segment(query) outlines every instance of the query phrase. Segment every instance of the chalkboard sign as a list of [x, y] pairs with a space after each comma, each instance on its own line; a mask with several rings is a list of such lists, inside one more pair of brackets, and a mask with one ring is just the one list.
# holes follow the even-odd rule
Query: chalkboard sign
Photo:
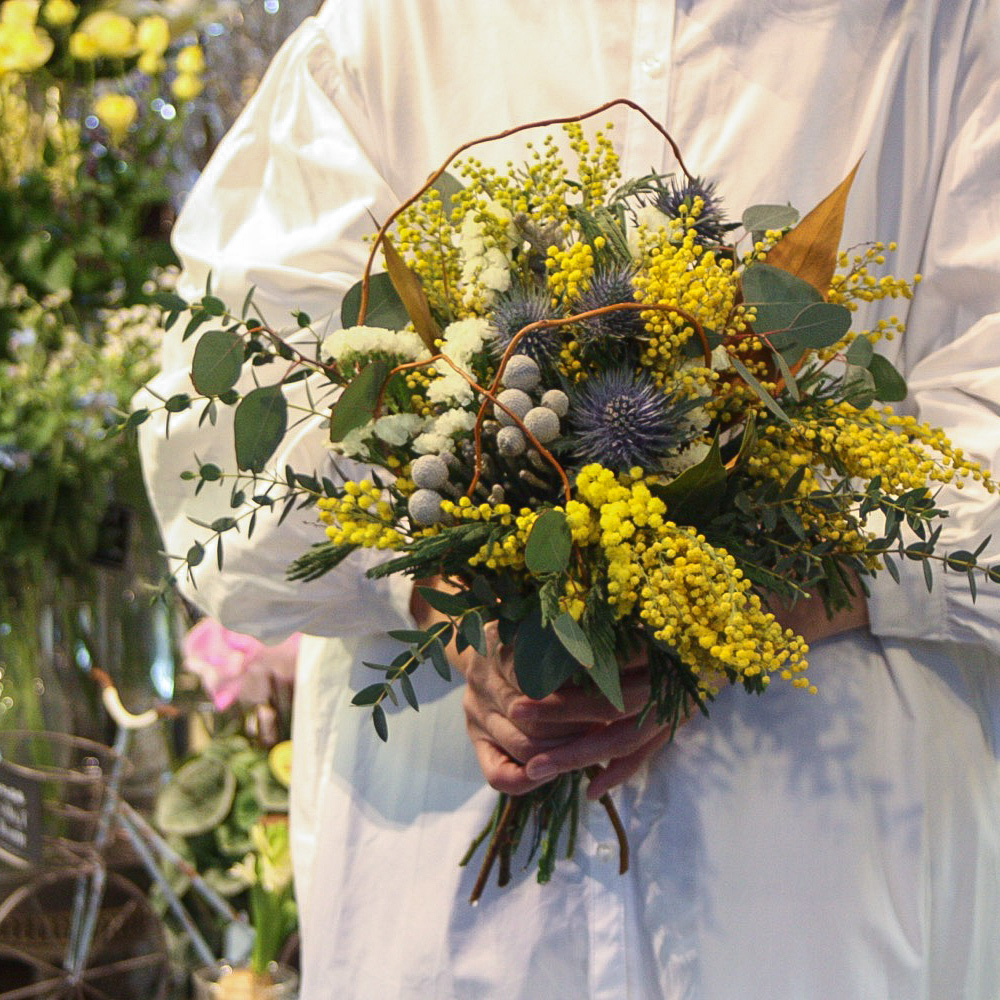
[[33, 864], [40, 864], [42, 856], [42, 809], [40, 784], [18, 773], [8, 764], [0, 759], [0, 851]]

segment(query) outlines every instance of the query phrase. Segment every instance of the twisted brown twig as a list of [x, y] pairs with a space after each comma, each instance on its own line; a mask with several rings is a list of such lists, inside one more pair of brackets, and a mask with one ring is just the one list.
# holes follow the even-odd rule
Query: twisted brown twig
[[416, 202], [442, 175], [456, 158], [466, 151], [478, 145], [500, 140], [530, 129], [583, 121], [600, 114], [615, 106], [626, 106], [639, 113], [657, 129], [671, 148], [673, 154], [685, 176], [690, 180], [694, 179], [684, 162], [677, 144], [664, 127], [637, 103], [625, 98], [617, 98], [581, 114], [544, 119], [512, 127], [497, 133], [465, 142], [453, 151], [439, 168], [432, 173], [417, 192], [397, 207], [388, 217], [380, 228], [375, 238], [364, 270], [357, 322], [362, 325], [367, 312], [371, 271], [376, 254], [388, 231], [399, 215]]

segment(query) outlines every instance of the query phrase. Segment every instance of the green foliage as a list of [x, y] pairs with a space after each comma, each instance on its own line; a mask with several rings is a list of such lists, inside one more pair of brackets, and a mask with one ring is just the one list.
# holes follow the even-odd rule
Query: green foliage
[[556, 690], [577, 673], [581, 664], [569, 650], [552, 624], [543, 622], [541, 607], [536, 607], [519, 624], [514, 644], [515, 673], [521, 690], [529, 697], [537, 699], [544, 698]]
[[237, 405], [234, 418], [234, 439], [238, 469], [256, 473], [262, 472], [284, 437], [287, 428], [288, 414], [287, 404], [280, 385], [253, 388]]
[[528, 537], [525, 549], [525, 562], [528, 569], [534, 576], [544, 576], [548, 574], [562, 572], [568, 564], [572, 546], [570, 531], [564, 512], [556, 510], [547, 510], [538, 516]]
[[799, 219], [799, 212], [790, 205], [780, 205], [762, 204], [747, 208], [743, 213], [741, 222], [744, 229], [752, 234], [756, 242], [762, 239], [767, 230], [779, 231], [787, 229], [794, 225]]
[[192, 362], [192, 381], [197, 391], [206, 396], [218, 396], [235, 386], [242, 371], [244, 356], [244, 343], [242, 337], [233, 330], [212, 330], [203, 334], [198, 340]]
[[[369, 284], [369, 296], [364, 325], [389, 329], [401, 329], [410, 321], [405, 307], [388, 274], [381, 272], [371, 276]], [[359, 281], [348, 291], [343, 300], [341, 310], [341, 324], [345, 329], [358, 324], [363, 282]]]
[[391, 367], [388, 361], [377, 359], [362, 370], [345, 388], [331, 412], [330, 427], [330, 440], [334, 442], [342, 441], [349, 432], [369, 422], [374, 415]]
[[[227, 898], [237, 911], [252, 910], [256, 929], [261, 918], [260, 899], [254, 896], [257, 879], [250, 863], [261, 848], [262, 830], [278, 826], [273, 818], [288, 816], [288, 790], [276, 780], [268, 763], [268, 750], [236, 732], [233, 725], [221, 727], [199, 751], [180, 763], [156, 797], [153, 822], [172, 846], [210, 886]], [[203, 906], [195, 893], [188, 894], [189, 879], [168, 864], [166, 872], [173, 888], [185, 899], [203, 934], [212, 940], [217, 932], [217, 915]], [[290, 901], [272, 931], [279, 937], [279, 946], [296, 923], [294, 903]], [[268, 817], [272, 821], [265, 826], [260, 825]]]
[[667, 504], [673, 518], [679, 522], [699, 524], [711, 519], [717, 512], [723, 497], [727, 475], [717, 438], [704, 459], [684, 471], [670, 482], [658, 488], [657, 493]]

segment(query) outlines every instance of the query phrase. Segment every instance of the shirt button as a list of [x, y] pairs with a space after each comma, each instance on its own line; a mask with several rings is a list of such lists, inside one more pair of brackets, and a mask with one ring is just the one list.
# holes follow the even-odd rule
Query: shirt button
[[651, 78], [656, 78], [662, 75], [664, 67], [663, 59], [660, 56], [652, 55], [641, 61], [640, 67], [645, 75]]
[[602, 842], [597, 845], [595, 853], [599, 861], [608, 862], [612, 860], [614, 852], [614, 849], [611, 844]]

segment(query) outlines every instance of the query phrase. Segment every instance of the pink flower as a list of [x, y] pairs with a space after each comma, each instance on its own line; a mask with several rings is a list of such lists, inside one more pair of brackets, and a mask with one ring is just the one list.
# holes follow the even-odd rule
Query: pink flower
[[184, 668], [197, 675], [217, 711], [226, 710], [238, 700], [246, 704], [259, 704], [269, 701], [272, 680], [287, 684], [292, 683], [300, 637], [297, 633], [276, 646], [268, 646], [249, 636], [231, 631], [212, 619], [202, 619], [187, 634], [182, 645]]

